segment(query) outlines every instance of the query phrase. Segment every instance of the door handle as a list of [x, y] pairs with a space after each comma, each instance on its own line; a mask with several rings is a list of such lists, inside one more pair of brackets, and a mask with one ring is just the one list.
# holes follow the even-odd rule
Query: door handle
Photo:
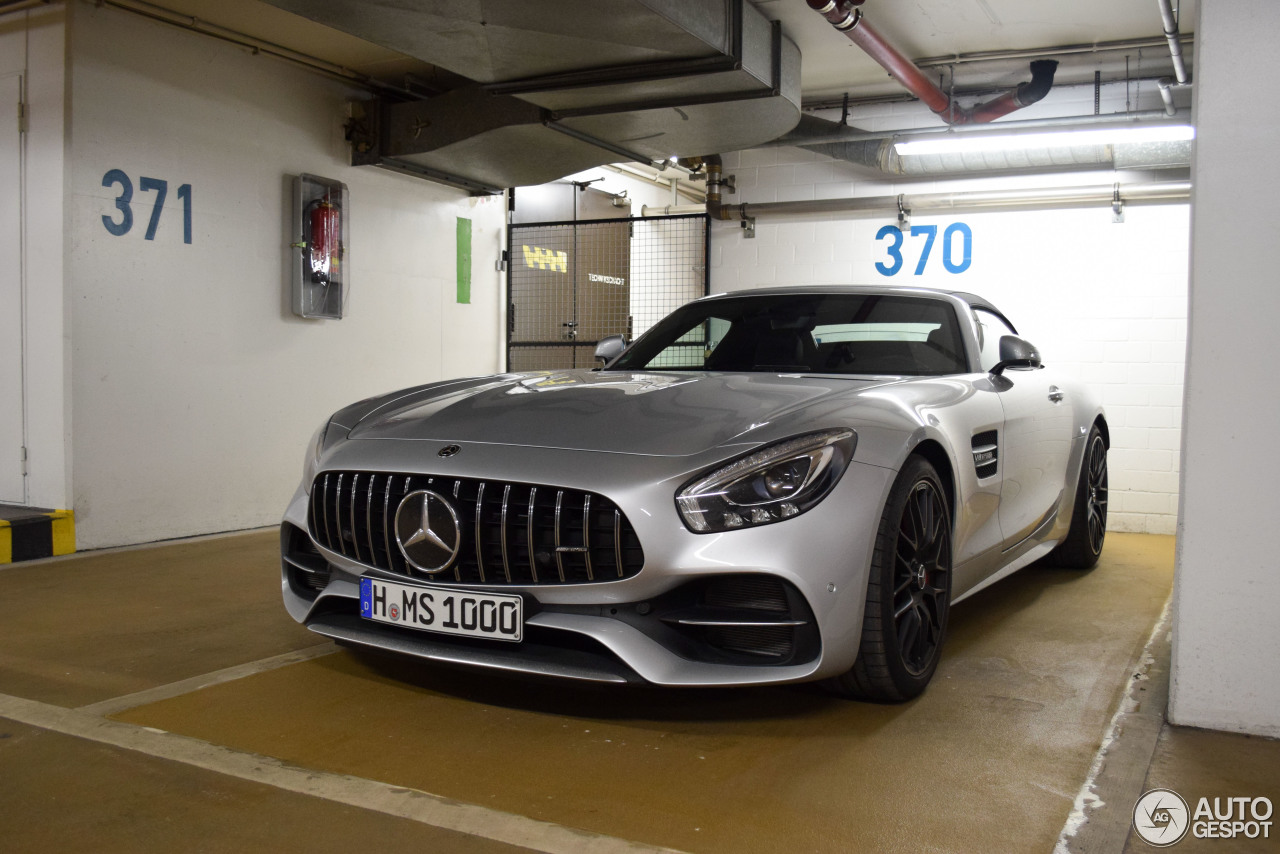
[[1064, 398], [1064, 393], [1056, 386], [1050, 386], [1049, 390], [1048, 399], [1055, 403], [1061, 402]]

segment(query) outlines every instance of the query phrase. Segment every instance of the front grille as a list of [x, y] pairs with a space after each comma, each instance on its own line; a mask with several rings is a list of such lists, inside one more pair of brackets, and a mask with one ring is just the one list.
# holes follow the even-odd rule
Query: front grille
[[[411, 577], [428, 578], [433, 581], [496, 585], [567, 584], [616, 580], [637, 575], [643, 564], [643, 552], [633, 528], [615, 504], [600, 495], [571, 489], [487, 480], [347, 471], [320, 473], [312, 487], [309, 523], [312, 537], [325, 548], [363, 564]], [[448, 499], [459, 516], [461, 542], [454, 562], [436, 575], [422, 573], [407, 564], [396, 542], [394, 517], [404, 495], [426, 488]]]

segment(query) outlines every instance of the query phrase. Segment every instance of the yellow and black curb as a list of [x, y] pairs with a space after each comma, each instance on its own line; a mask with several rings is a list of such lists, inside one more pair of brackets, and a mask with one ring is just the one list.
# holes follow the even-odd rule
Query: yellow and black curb
[[50, 510], [38, 508], [5, 506], [0, 504], [0, 565], [75, 553], [74, 512], [69, 510]]

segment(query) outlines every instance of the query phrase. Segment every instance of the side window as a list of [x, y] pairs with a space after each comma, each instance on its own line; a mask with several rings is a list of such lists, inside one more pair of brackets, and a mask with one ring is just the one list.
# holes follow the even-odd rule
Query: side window
[[1001, 318], [983, 309], [975, 309], [974, 313], [978, 328], [980, 348], [980, 360], [981, 368], [985, 371], [989, 371], [999, 362], [999, 341], [1002, 336], [1015, 334]]
[[658, 369], [658, 368], [702, 369], [707, 350], [708, 324], [704, 322], [696, 325], [678, 339], [649, 360], [647, 367]]

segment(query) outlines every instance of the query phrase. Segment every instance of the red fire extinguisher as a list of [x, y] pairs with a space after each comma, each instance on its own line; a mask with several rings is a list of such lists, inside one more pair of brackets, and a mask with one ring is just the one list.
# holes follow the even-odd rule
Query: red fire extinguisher
[[341, 249], [341, 210], [332, 201], [330, 196], [327, 192], [323, 199], [313, 204], [310, 213], [310, 238], [309, 243], [311, 275], [311, 281], [316, 284], [327, 285], [332, 281], [338, 279]]

